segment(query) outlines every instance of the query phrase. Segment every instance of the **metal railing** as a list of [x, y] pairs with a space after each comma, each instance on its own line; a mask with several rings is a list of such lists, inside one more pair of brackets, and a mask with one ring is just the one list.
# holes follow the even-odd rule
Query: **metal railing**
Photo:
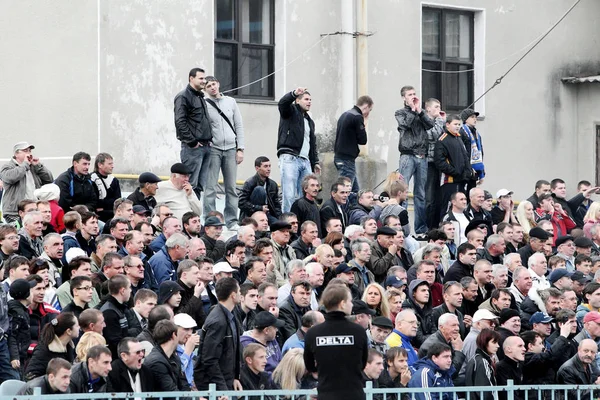
[[[364, 392], [367, 400], [380, 399], [386, 400], [397, 399], [417, 399], [427, 395], [426, 399], [433, 398], [441, 399], [444, 394], [446, 398], [473, 400], [477, 398], [483, 399], [485, 394], [491, 394], [495, 400], [499, 398], [509, 400], [521, 399], [530, 400], [588, 400], [598, 399], [600, 395], [600, 386], [596, 385], [526, 385], [514, 386], [509, 379], [507, 386], [464, 387], [418, 388], [378, 389], [373, 388], [371, 382], [367, 382]], [[231, 399], [263, 400], [308, 399], [317, 395], [316, 390], [259, 390], [238, 392], [217, 390], [215, 385], [211, 384], [208, 391], [180, 392], [116, 393], [71, 394], [49, 395], [40, 395], [39, 388], [35, 388], [37, 392], [30, 396], [0, 396], [0, 400], [105, 400], [128, 399], [142, 400], [148, 399], [191, 400], [203, 397], [209, 400], [217, 400], [224, 395]]]

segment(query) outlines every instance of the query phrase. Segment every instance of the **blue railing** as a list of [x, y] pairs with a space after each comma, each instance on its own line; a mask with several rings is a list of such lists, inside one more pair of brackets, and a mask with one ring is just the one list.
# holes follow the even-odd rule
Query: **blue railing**
[[[526, 385], [514, 386], [510, 380], [507, 386], [481, 387], [426, 388], [376, 389], [368, 381], [365, 390], [366, 400], [381, 399], [387, 400], [408, 398], [415, 399], [417, 394], [428, 394], [435, 398], [440, 398], [443, 394], [449, 398], [470, 400], [475, 399], [477, 394], [482, 399], [486, 393], [491, 393], [496, 400], [500, 397], [510, 400], [520, 399], [531, 400], [592, 400], [600, 398], [600, 385]], [[282, 390], [261, 390], [237, 392], [233, 391], [217, 391], [215, 385], [210, 385], [209, 391], [180, 392], [114, 393], [72, 394], [48, 395], [42, 395], [38, 392], [30, 396], [0, 396], [0, 400], [83, 400], [152, 399], [191, 400], [203, 397], [209, 400], [217, 400], [222, 396], [226, 396], [230, 399], [266, 400], [309, 399], [317, 394], [316, 390], [296, 390], [292, 391]]]

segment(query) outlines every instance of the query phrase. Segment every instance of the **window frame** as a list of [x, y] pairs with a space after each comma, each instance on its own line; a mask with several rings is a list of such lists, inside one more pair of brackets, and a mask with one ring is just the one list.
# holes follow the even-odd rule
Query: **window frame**
[[[462, 73], [469, 75], [468, 84], [468, 93], [467, 104], [463, 105], [449, 104], [445, 88], [446, 85], [445, 78], [456, 74], [440, 73], [441, 72], [432, 73], [423, 71], [423, 73], [435, 74], [440, 94], [439, 99], [446, 110], [452, 112], [457, 112], [462, 110], [474, 101], [475, 87], [475, 62], [476, 58], [475, 51], [475, 22], [476, 12], [473, 10], [437, 7], [430, 5], [422, 6], [421, 15], [421, 26], [423, 23], [423, 17], [425, 12], [436, 12], [439, 16], [439, 36], [438, 40], [439, 52], [439, 57], [435, 57], [423, 54], [423, 41], [424, 33], [421, 27], [421, 69], [432, 69], [444, 71], [448, 71], [448, 65], [455, 66], [458, 68], [463, 67], [471, 71]], [[468, 16], [470, 20], [470, 59], [449, 57], [446, 56], [446, 15]], [[424, 63], [437, 63], [439, 68], [425, 68]]]
[[[214, 42], [215, 50], [213, 55], [216, 61], [216, 49], [219, 44], [235, 47], [233, 54], [233, 66], [232, 87], [223, 89], [227, 90], [247, 84], [251, 82], [240, 83], [241, 70], [239, 61], [243, 59], [243, 49], [256, 49], [268, 51], [268, 66], [269, 74], [274, 73], [275, 67], [275, 0], [264, 0], [269, 2], [269, 30], [270, 44], [246, 43], [242, 42], [242, 30], [243, 26], [242, 19], [242, 0], [233, 0], [234, 30], [234, 39], [222, 39], [218, 38], [216, 28], [218, 24], [217, 13], [216, 11], [217, 7], [216, 2], [220, 0], [215, 0], [215, 21]], [[227, 93], [229, 96], [241, 99], [272, 100], [275, 98], [274, 75], [270, 75], [267, 79], [270, 89], [268, 94], [264, 96], [245, 94], [241, 94], [239, 90]]]

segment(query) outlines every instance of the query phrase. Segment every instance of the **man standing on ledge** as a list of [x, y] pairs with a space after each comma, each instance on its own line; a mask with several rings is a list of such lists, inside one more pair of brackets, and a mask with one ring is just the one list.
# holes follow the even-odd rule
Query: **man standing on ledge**
[[350, 110], [343, 113], [338, 120], [334, 152], [334, 163], [340, 176], [345, 176], [352, 180], [352, 186], [351, 191], [358, 194], [359, 186], [356, 176], [356, 166], [355, 161], [360, 152], [359, 145], [367, 145], [367, 135], [365, 127], [365, 118], [367, 120], [374, 104], [371, 97], [366, 95], [358, 98], [355, 106]]
[[288, 93], [281, 98], [278, 105], [280, 116], [278, 133], [277, 154], [279, 158], [279, 162], [282, 187], [282, 198], [283, 212], [289, 212], [293, 202], [302, 195], [301, 182], [305, 176], [314, 173], [319, 174], [321, 170], [319, 164], [314, 122], [308, 114], [312, 101], [310, 93], [304, 88], [300, 87]]
[[426, 217], [425, 188], [427, 177], [428, 130], [434, 127], [436, 123], [421, 109], [421, 101], [417, 96], [413, 86], [403, 86], [401, 92], [404, 102], [404, 108], [396, 111], [395, 116], [398, 123], [400, 156], [399, 163], [399, 172], [404, 178], [407, 186], [414, 174], [414, 189], [415, 223], [414, 230], [415, 234], [425, 234], [427, 230]]
[[207, 107], [202, 90], [205, 86], [205, 71], [200, 68], [193, 68], [189, 73], [189, 83], [185, 89], [175, 96], [174, 103], [174, 114], [177, 139], [181, 141], [181, 150], [180, 155], [182, 163], [191, 171], [190, 182], [199, 200], [206, 185], [206, 180], [208, 173], [210, 158], [212, 135], [211, 127]]

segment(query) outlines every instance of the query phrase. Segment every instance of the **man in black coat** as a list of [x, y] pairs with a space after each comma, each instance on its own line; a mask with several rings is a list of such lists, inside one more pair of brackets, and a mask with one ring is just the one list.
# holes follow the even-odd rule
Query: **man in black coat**
[[240, 210], [240, 221], [244, 218], [249, 217], [256, 211], [264, 211], [269, 219], [270, 224], [279, 218], [282, 212], [278, 186], [276, 182], [269, 178], [271, 171], [271, 163], [269, 159], [263, 155], [255, 159], [255, 166], [256, 174], [246, 180], [239, 194], [238, 206]]
[[144, 362], [150, 369], [155, 385], [155, 391], [161, 392], [184, 391], [189, 391], [190, 387], [182, 371], [180, 358], [177, 356], [176, 351], [178, 343], [177, 332], [177, 328], [173, 322], [167, 320], [163, 320], [158, 322], [153, 332], [153, 338], [157, 345], [146, 358]]
[[350, 292], [347, 287], [340, 285], [330, 285], [325, 290], [321, 298], [322, 303], [327, 311], [324, 322], [309, 329], [305, 336], [304, 362], [307, 370], [312, 373], [317, 372], [319, 377], [317, 389], [320, 400], [364, 400], [362, 372], [367, 363], [369, 346], [365, 330], [359, 325], [347, 320], [347, 316], [351, 314], [352, 308], [352, 300]]
[[300, 228], [300, 237], [294, 241], [290, 245], [294, 250], [296, 254], [296, 259], [302, 260], [311, 255], [315, 253], [315, 247], [313, 244], [318, 237], [318, 231], [317, 224], [312, 221], [305, 221]]
[[457, 250], [457, 259], [448, 269], [444, 276], [444, 283], [452, 281], [460, 282], [461, 279], [468, 276], [473, 276], [473, 269], [474, 265], [477, 260], [477, 255], [475, 246], [467, 242], [460, 244]]
[[118, 347], [119, 358], [112, 361], [112, 369], [108, 375], [106, 389], [107, 393], [130, 393], [151, 392], [155, 391], [154, 386], [155, 385], [150, 368], [142, 363], [145, 353], [142, 346], [136, 338], [128, 337], [120, 341]]
[[110, 350], [106, 347], [102, 345], [97, 345], [92, 347], [88, 350], [86, 360], [74, 365], [72, 369], [69, 388], [70, 393], [101, 393], [106, 392], [106, 380], [111, 369], [111, 361], [112, 359]]
[[364, 121], [369, 115], [373, 107], [373, 99], [369, 96], [365, 95], [358, 98], [355, 106], [351, 109], [343, 113], [338, 119], [334, 149], [334, 163], [340, 176], [344, 176], [352, 179], [352, 193], [358, 193], [359, 189], [359, 185], [356, 176], [356, 170], [355, 161], [360, 152], [359, 145], [367, 145], [367, 135]]
[[300, 196], [300, 184], [304, 176], [313, 173], [320, 173], [321, 169], [319, 165], [318, 154], [315, 132], [315, 125], [308, 113], [311, 107], [312, 101], [310, 93], [304, 88], [299, 87], [283, 96], [278, 103], [280, 118], [278, 133], [277, 154], [282, 172], [281, 176], [282, 188], [282, 212], [289, 212], [293, 201]]
[[[497, 386], [507, 386], [508, 380], [512, 380], [514, 385], [522, 385], [523, 381], [523, 363], [526, 351], [523, 340], [517, 336], [510, 336], [504, 341], [503, 348], [505, 357], [497, 364], [496, 370]], [[515, 391], [515, 399], [524, 399], [524, 391]], [[500, 392], [498, 397], [502, 400], [506, 400], [507, 396], [507, 392]]]
[[181, 299], [179, 306], [174, 310], [175, 314], [184, 313], [190, 315], [196, 322], [197, 326], [202, 326], [206, 318], [201, 297], [205, 287], [199, 276], [200, 272], [198, 265], [195, 261], [189, 260], [183, 260], [178, 267], [177, 274], [179, 278], [177, 282], [182, 290], [180, 291]]
[[311, 221], [316, 222], [320, 237], [321, 236], [324, 228], [321, 224], [320, 212], [315, 200], [319, 192], [320, 186], [319, 181], [317, 176], [312, 174], [304, 177], [302, 181], [302, 189], [305, 195], [292, 203], [290, 211], [296, 215], [300, 226], [306, 221]]
[[[600, 379], [595, 372], [592, 366], [595, 361], [598, 348], [597, 344], [591, 339], [584, 339], [579, 343], [578, 353], [561, 366], [557, 374], [557, 383], [564, 385], [585, 385], [600, 384]], [[578, 398], [579, 393], [582, 398], [596, 398], [597, 394], [592, 393], [591, 397], [589, 391], [570, 390], [569, 398]]]
[[66, 212], [71, 211], [71, 207], [75, 205], [85, 205], [90, 212], [95, 212], [98, 201], [98, 191], [97, 187], [92, 181], [89, 172], [91, 157], [88, 153], [82, 152], [78, 152], [73, 156], [72, 167], [58, 176], [55, 182], [60, 188], [59, 206]]
[[30, 396], [34, 394], [35, 388], [41, 388], [41, 395], [52, 394], [56, 394], [69, 393], [69, 388], [72, 365], [71, 363], [61, 358], [53, 358], [48, 363], [46, 370], [46, 374], [31, 380], [20, 389], [15, 395], [26, 395]]
[[[342, 233], [348, 224], [348, 216], [345, 210], [346, 204], [348, 197], [349, 191], [342, 181], [335, 181], [331, 187], [331, 197], [322, 204], [320, 211], [321, 227], [327, 227], [327, 222], [331, 219], [339, 219], [342, 224]], [[323, 228], [321, 233], [322, 237], [326, 237], [327, 233]]]
[[200, 333], [200, 345], [198, 351], [198, 360], [194, 368], [194, 381], [198, 390], [207, 390], [210, 383], [215, 383], [217, 390], [241, 390], [240, 371], [241, 352], [239, 338], [242, 333], [241, 325], [232, 312], [236, 305], [240, 304], [241, 296], [238, 282], [233, 278], [223, 278], [217, 282], [215, 289], [219, 303], [212, 309], [205, 322]]
[[108, 286], [110, 294], [104, 304], [100, 309], [103, 314], [106, 326], [103, 331], [103, 335], [106, 339], [107, 345], [111, 351], [115, 359], [118, 356], [117, 351], [117, 346], [121, 339], [127, 336], [129, 327], [126, 314], [127, 306], [131, 293], [131, 285], [128, 279], [123, 275], [117, 274], [109, 280]]
[[[311, 310], [310, 303], [312, 289], [309, 283], [305, 281], [301, 281], [293, 284], [290, 295], [285, 303], [279, 308], [279, 319], [283, 321], [285, 325], [280, 330], [282, 337], [282, 341], [284, 342], [291, 336], [296, 333], [298, 329], [302, 326], [301, 320], [303, 315], [307, 312]], [[284, 345], [280, 342], [280, 346]]]

